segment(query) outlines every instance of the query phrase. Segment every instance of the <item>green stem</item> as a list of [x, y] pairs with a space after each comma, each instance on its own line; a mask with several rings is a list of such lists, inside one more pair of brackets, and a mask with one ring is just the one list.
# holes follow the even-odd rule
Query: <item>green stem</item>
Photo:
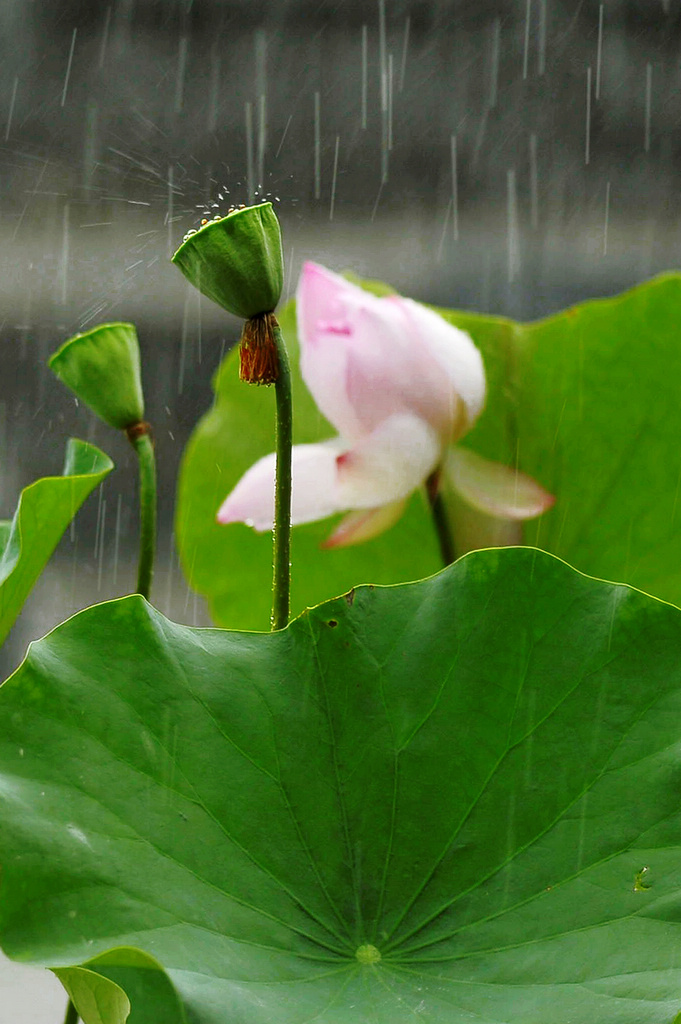
[[156, 542], [157, 514], [157, 494], [155, 456], [153, 443], [148, 427], [145, 423], [146, 430], [137, 432], [127, 432], [138, 458], [140, 483], [140, 547], [138, 567], [137, 592], [149, 601], [153, 572]]
[[277, 324], [273, 330], [278, 359], [278, 376], [275, 382], [276, 402], [276, 459], [275, 512], [273, 542], [273, 595], [272, 630], [282, 629], [288, 624], [290, 608], [290, 561], [292, 411], [291, 379], [288, 357], [282, 333]]
[[78, 1013], [75, 1006], [71, 1000], [69, 1000], [64, 1021], [64, 1024], [77, 1024], [79, 1017]]
[[445, 567], [456, 560], [456, 551], [445, 505], [440, 490], [440, 470], [436, 469], [428, 478], [426, 482], [426, 490], [433, 520], [439, 544], [441, 557]]

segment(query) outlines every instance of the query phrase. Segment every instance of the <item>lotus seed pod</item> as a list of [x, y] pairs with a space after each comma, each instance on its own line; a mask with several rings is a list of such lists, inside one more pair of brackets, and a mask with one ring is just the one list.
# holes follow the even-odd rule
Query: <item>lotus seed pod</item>
[[67, 340], [49, 360], [49, 366], [60, 380], [65, 384], [103, 420], [113, 427], [123, 430], [144, 419], [144, 401], [141, 380], [139, 345], [134, 325], [127, 323], [109, 323], [100, 325], [85, 333], [78, 334]]
[[280, 298], [283, 285], [283, 259], [280, 226], [271, 203], [268, 202], [235, 210], [216, 220], [208, 220], [194, 233], [186, 237], [171, 259], [190, 282], [201, 292], [229, 312], [245, 320], [274, 310]]

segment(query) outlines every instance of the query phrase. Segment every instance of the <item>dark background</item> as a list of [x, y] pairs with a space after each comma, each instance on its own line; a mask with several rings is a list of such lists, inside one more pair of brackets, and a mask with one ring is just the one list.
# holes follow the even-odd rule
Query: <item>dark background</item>
[[681, 0], [456, 0], [452, 2], [305, 2], [301, 0], [120, 0], [114, 3], [1, 0], [0, 28], [0, 516], [11, 517], [19, 490], [37, 476], [60, 472], [66, 438], [72, 434], [97, 442], [115, 458], [118, 469], [84, 508], [33, 595], [0, 658], [6, 671], [18, 664], [27, 643], [83, 604], [127, 591], [134, 585], [136, 536], [135, 473], [126, 443], [77, 404], [46, 368], [46, 358], [68, 335], [110, 319], [133, 320], [141, 338], [149, 417], [155, 425], [161, 476], [161, 534], [155, 599], [161, 609], [187, 622], [207, 622], [201, 602], [188, 594], [172, 554], [172, 507], [179, 456], [192, 427], [211, 400], [210, 379], [222, 352], [237, 339], [238, 325], [190, 289], [167, 258], [201, 213], [263, 196], [272, 197], [283, 225], [289, 294], [293, 291], [303, 257], [382, 279], [421, 300], [532, 319], [587, 297], [612, 294], [678, 262], [681, 125]]

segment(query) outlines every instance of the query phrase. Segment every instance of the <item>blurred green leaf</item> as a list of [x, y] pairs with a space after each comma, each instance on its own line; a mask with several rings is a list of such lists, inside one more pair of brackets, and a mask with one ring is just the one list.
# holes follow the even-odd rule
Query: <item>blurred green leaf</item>
[[37, 480], [22, 491], [12, 522], [0, 522], [0, 645], [5, 640], [29, 593], [47, 563], [62, 535], [84, 501], [92, 491], [113, 470], [113, 462], [95, 446], [76, 439], [69, 439], [62, 477], [48, 477]]
[[[439, 1024], [664, 1024], [681, 1006], [681, 815], [678, 753], [681, 748], [681, 611], [636, 591], [584, 577], [544, 552], [519, 548], [475, 552], [431, 579], [398, 588], [366, 587], [312, 610], [274, 635], [196, 629], [173, 624], [136, 595], [85, 610], [33, 645], [24, 664], [0, 689], [0, 937], [7, 954], [25, 961], [78, 965], [121, 986], [132, 1003], [131, 1022], [181, 1022], [173, 987], [191, 1024], [410, 1024], [416, 1018]], [[120, 1024], [120, 999], [107, 987], [84, 1016], [86, 1024]], [[163, 964], [169, 979], [129, 949], [90, 959], [113, 945], [134, 945]], [[165, 1000], [152, 1011], [143, 971]]]
[[675, 381], [681, 378], [681, 346], [678, 339], [681, 316], [681, 274], [665, 274], [617, 297], [583, 303], [546, 320], [527, 325], [440, 310], [451, 322], [469, 331], [483, 352], [489, 380], [487, 409], [465, 443], [485, 456], [515, 465], [541, 482], [557, 499], [554, 509], [524, 526], [524, 540], [557, 554], [578, 569], [602, 578], [625, 582], [667, 600], [681, 605], [681, 403]]
[[[485, 456], [525, 471], [558, 497], [553, 511], [524, 526], [524, 541], [560, 555], [581, 570], [600, 577], [624, 581], [676, 603], [681, 603], [681, 457], [681, 405], [674, 382], [681, 379], [681, 350], [678, 325], [681, 318], [681, 276], [672, 273], [615, 298], [586, 303], [527, 326], [496, 317], [439, 310], [446, 319], [469, 332], [484, 355], [488, 381], [488, 406], [464, 444]], [[217, 526], [214, 513], [241, 475], [255, 460], [273, 449], [273, 395], [239, 384], [235, 356], [230, 353], [216, 379], [216, 403], [200, 422], [186, 450], [180, 477], [176, 529], [183, 566], [191, 585], [207, 598], [217, 623], [242, 628], [267, 628], [270, 602], [271, 539], [241, 525]], [[363, 582], [390, 583], [428, 576], [439, 567], [438, 553], [424, 499], [416, 494], [400, 523], [383, 536], [360, 546], [337, 551], [319, 551], [319, 544], [331, 531], [335, 519], [297, 528], [293, 532], [293, 612]], [[336, 433], [316, 409], [299, 376], [293, 307], [289, 304], [281, 321], [293, 358], [295, 443], [320, 440]], [[471, 532], [470, 516], [453, 500], [450, 509], [461, 549], [495, 542], [479, 514]]]

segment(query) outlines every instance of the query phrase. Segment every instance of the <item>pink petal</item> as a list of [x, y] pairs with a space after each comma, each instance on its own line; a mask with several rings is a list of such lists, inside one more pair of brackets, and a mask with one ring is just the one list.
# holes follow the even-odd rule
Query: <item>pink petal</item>
[[555, 498], [545, 490], [532, 478], [500, 463], [491, 461], [467, 449], [457, 447], [449, 450], [446, 457], [445, 468], [448, 477], [456, 491], [473, 507], [492, 516], [515, 520], [531, 519], [543, 513], [554, 504]]
[[341, 521], [333, 532], [321, 546], [325, 549], [331, 549], [349, 546], [367, 541], [384, 532], [394, 525], [403, 514], [407, 499], [398, 501], [372, 509], [350, 512]]
[[[292, 524], [296, 525], [321, 519], [346, 508], [335, 501], [337, 474], [336, 459], [343, 446], [337, 439], [321, 443], [293, 446], [292, 454]], [[258, 461], [246, 472], [222, 504], [217, 514], [217, 520], [221, 523], [243, 522], [260, 532], [273, 529], [274, 507], [275, 454], [271, 453]]]
[[441, 454], [440, 437], [425, 421], [411, 414], [399, 414], [384, 420], [375, 430], [337, 458], [338, 475], [337, 492], [339, 508], [354, 509], [374, 508], [404, 498], [421, 484], [438, 464]]
[[456, 440], [471, 427], [482, 410], [486, 395], [486, 378], [481, 354], [468, 334], [462, 330], [450, 324], [436, 312], [410, 299], [391, 295], [386, 301], [399, 305], [408, 323], [424, 339], [433, 359], [446, 375], [452, 388], [460, 396], [464, 409], [463, 421], [455, 430], [455, 435], [451, 439]]
[[417, 303], [395, 297], [377, 298], [324, 268], [306, 262], [298, 287], [298, 323], [301, 346], [301, 374], [322, 412], [347, 440], [356, 441], [392, 415], [410, 412], [425, 420], [447, 441], [460, 436], [469, 427], [482, 406], [485, 393], [485, 378], [481, 356], [468, 336]]
[[301, 373], [320, 410], [341, 435], [351, 440], [362, 435], [362, 428], [348, 395], [346, 385], [348, 352], [344, 337], [350, 330], [346, 317], [346, 297], [360, 289], [323, 267], [308, 261], [304, 264], [297, 290], [296, 302], [297, 322], [301, 353]]

